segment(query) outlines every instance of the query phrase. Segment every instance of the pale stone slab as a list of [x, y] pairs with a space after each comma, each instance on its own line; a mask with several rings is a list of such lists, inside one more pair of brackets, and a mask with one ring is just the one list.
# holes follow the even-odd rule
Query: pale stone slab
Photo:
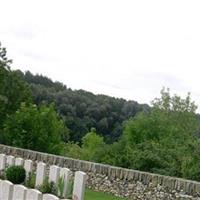
[[28, 189], [26, 193], [26, 200], [42, 200], [42, 193], [39, 191], [35, 189]]
[[4, 154], [0, 154], [0, 170], [4, 170], [6, 166], [6, 155]]
[[36, 187], [42, 185], [44, 181], [46, 173], [46, 164], [42, 162], [40, 162], [37, 164], [36, 177], [36, 186], [35, 184]]
[[7, 156], [7, 161], [6, 162], [8, 166], [13, 166], [15, 163], [15, 157], [13, 156]]
[[43, 198], [42, 200], [59, 200], [59, 198], [54, 195], [50, 194], [45, 194], [44, 193]]
[[21, 185], [14, 185], [13, 196], [12, 200], [25, 200], [26, 196], [27, 188], [25, 186]]
[[86, 173], [80, 171], [76, 171], [78, 172], [75, 172], [75, 176], [74, 183], [73, 192], [72, 199], [75, 200], [84, 200], [85, 189], [87, 176]]
[[60, 173], [60, 167], [56, 166], [57, 165], [54, 165], [50, 166], [49, 178], [49, 182], [54, 182], [56, 185], [58, 182], [58, 181]]
[[33, 161], [31, 160], [25, 160], [24, 164], [24, 168], [26, 172], [27, 176], [30, 172], [31, 174], [33, 170]]
[[20, 158], [16, 158], [15, 161], [15, 166], [23, 166], [24, 164], [24, 159]]
[[61, 177], [63, 182], [64, 180], [64, 187], [63, 194], [58, 194], [61, 195], [63, 197], [65, 197], [67, 193], [67, 189], [69, 184], [70, 178], [70, 173], [71, 173], [70, 169], [66, 168], [61, 168], [60, 173], [60, 179]]
[[0, 200], [1, 200], [2, 188], [2, 184], [3, 180], [0, 180]]
[[10, 181], [4, 180], [5, 181], [1, 181], [1, 187], [0, 200], [12, 200], [13, 190], [13, 186], [14, 186]]

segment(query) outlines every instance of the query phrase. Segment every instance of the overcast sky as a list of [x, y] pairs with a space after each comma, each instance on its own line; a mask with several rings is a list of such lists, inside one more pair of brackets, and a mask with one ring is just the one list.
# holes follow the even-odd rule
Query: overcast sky
[[30, 70], [31, 72], [45, 75], [53, 79], [62, 82], [73, 89], [83, 89], [98, 93], [135, 100], [141, 103], [148, 103], [154, 98], [159, 96], [159, 93], [163, 86], [170, 88], [172, 92], [181, 95], [185, 95], [190, 91], [193, 99], [200, 106], [200, 75], [199, 71], [200, 65], [200, 0], [133, 0], [129, 1], [123, 0], [90, 0], [92, 1], [83, 0], [79, 1], [73, 0], [0, 0], [1, 4], [0, 19], [0, 40], [3, 46], [7, 47], [9, 57], [13, 59], [14, 63], [12, 69]]

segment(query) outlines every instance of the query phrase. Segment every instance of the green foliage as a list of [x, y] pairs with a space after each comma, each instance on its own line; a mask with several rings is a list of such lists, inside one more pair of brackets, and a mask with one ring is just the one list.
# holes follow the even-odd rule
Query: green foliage
[[[22, 101], [23, 102], [29, 103], [32, 101], [30, 88], [28, 86], [21, 75], [18, 71], [11, 71], [10, 68], [11, 60], [9, 60], [6, 56], [6, 49], [1, 47], [1, 43], [0, 45], [0, 130], [2, 131], [3, 124], [8, 114], [11, 114], [15, 112], [19, 107]], [[0, 136], [0, 142], [4, 144], [4, 139]]]
[[97, 153], [105, 144], [103, 140], [103, 137], [100, 136], [96, 134], [95, 129], [91, 129], [92, 132], [87, 133], [82, 139], [82, 159], [94, 161], [95, 159], [95, 157]]
[[40, 192], [45, 193], [55, 194], [56, 195], [57, 194], [57, 190], [56, 186], [53, 182], [49, 182], [48, 177], [45, 177], [43, 184], [40, 186], [39, 186], [38, 190], [39, 188]]
[[25, 182], [25, 186], [29, 188], [35, 188], [36, 176], [35, 174], [31, 173], [29, 173], [28, 177], [27, 177]]
[[[119, 154], [118, 162], [115, 163], [120, 166], [127, 167], [147, 171], [168, 175], [185, 177], [199, 180], [199, 171], [197, 167], [200, 164], [199, 159], [195, 159], [194, 151], [199, 151], [199, 145], [195, 145], [198, 140], [198, 135], [200, 128], [200, 124], [196, 114], [195, 113], [196, 107], [193, 101], [192, 103], [189, 95], [184, 99], [176, 95], [171, 98], [169, 91], [161, 90], [161, 98], [154, 100], [151, 112], [147, 113], [141, 113], [127, 121], [125, 125], [123, 136], [118, 145], [122, 150]], [[189, 164], [187, 163], [193, 163], [193, 171], [188, 169]], [[190, 152], [189, 149], [193, 149]]]
[[[18, 70], [13, 72], [10, 68], [11, 61], [6, 56], [6, 49], [2, 48], [0, 43], [0, 143], [45, 152], [64, 155], [79, 159], [83, 159], [98, 162], [168, 175], [182, 177], [196, 180], [200, 180], [200, 160], [198, 155], [200, 154], [200, 117], [195, 112], [197, 107], [191, 99], [189, 93], [184, 99], [177, 95], [171, 96], [169, 89], [161, 91], [161, 97], [157, 98], [152, 101], [152, 108], [146, 105], [141, 105], [134, 101], [127, 101], [123, 99], [118, 99], [103, 95], [95, 95], [89, 92], [82, 90], [72, 90], [61, 83], [55, 82], [48, 78], [40, 75], [34, 75], [29, 72], [23, 73]], [[30, 177], [27, 183], [31, 188], [34, 184], [34, 177]], [[51, 187], [48, 182], [43, 187], [43, 191], [49, 191]], [[62, 182], [59, 183], [60, 190], [62, 190]], [[34, 102], [36, 105], [32, 104], [32, 94]]]
[[124, 198], [117, 197], [111, 194], [107, 194], [102, 192], [92, 191], [94, 190], [87, 189], [85, 193], [85, 198], [83, 199], [88, 200], [126, 200], [128, 199]]
[[20, 184], [24, 182], [26, 177], [26, 173], [24, 168], [21, 166], [12, 166], [8, 168], [5, 173], [6, 173], [6, 176], [7, 180], [11, 181], [14, 184]]
[[5, 180], [6, 178], [5, 173], [6, 172], [1, 170], [0, 173], [0, 180]]
[[57, 186], [58, 196], [61, 197], [65, 197], [64, 194], [64, 188], [65, 184], [64, 180], [65, 182], [65, 177], [59, 177]]
[[67, 185], [66, 194], [64, 194], [65, 178], [66, 177], [59, 177], [57, 187], [57, 195], [61, 198], [71, 199], [72, 198], [73, 188], [74, 183], [73, 179], [70, 179]]
[[69, 142], [67, 143], [62, 143], [62, 150], [61, 154], [65, 156], [70, 157], [77, 159], [82, 159], [82, 148], [77, 144], [79, 143]]
[[199, 170], [200, 160], [199, 156], [200, 150], [200, 139], [196, 139], [198, 140], [192, 141], [187, 145], [187, 148], [185, 152], [184, 151], [185, 155], [183, 162], [181, 166], [181, 171], [182, 177], [189, 179], [200, 181], [200, 168]]
[[27, 71], [24, 76], [24, 80], [28, 83], [31, 88], [33, 95], [34, 101], [38, 106], [44, 101], [48, 103], [55, 102], [56, 111], [62, 116], [64, 120], [66, 125], [69, 129], [70, 133], [70, 140], [76, 142], [81, 142], [81, 138], [87, 133], [89, 132], [91, 127], [95, 127], [98, 133], [101, 133], [107, 143], [111, 143], [116, 140], [121, 136], [122, 132], [122, 122], [133, 116], [140, 111], [149, 110], [149, 107], [146, 105], [141, 105], [134, 101], [128, 101], [103, 95], [95, 95], [89, 92], [82, 90], [74, 90], [74, 91], [60, 83], [54, 82], [50, 79], [41, 75], [34, 75]]
[[63, 122], [59, 118], [52, 105], [47, 107], [46, 105], [42, 105], [38, 108], [37, 106], [30, 104], [31, 105], [21, 104], [21, 107], [13, 114], [9, 116], [5, 123], [4, 134], [5, 143], [9, 145], [40, 151], [45, 152], [51, 153], [58, 154], [60, 153], [61, 135], [65, 132], [65, 128]]
[[196, 106], [194, 101], [191, 101], [190, 94], [189, 92], [187, 96], [185, 99], [183, 99], [179, 96], [175, 94], [174, 96], [170, 96], [170, 92], [169, 88], [165, 89], [164, 87], [161, 91], [161, 98], [155, 98], [152, 102], [152, 106], [153, 104], [154, 109], [161, 110], [167, 112], [174, 111], [172, 112], [184, 113], [182, 112], [191, 113], [195, 113], [197, 106]]
[[73, 190], [74, 180], [72, 179], [70, 179], [68, 184], [66, 198], [68, 199], [72, 199]]

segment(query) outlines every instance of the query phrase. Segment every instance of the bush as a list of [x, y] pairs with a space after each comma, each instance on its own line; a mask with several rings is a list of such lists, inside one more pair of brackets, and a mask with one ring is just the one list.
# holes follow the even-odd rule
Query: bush
[[0, 174], [0, 180], [5, 180], [6, 179], [4, 171], [1, 171]]
[[29, 173], [29, 174], [26, 180], [25, 185], [26, 187], [30, 188], [34, 188], [35, 187], [36, 175], [34, 174]]
[[50, 193], [56, 195], [57, 195], [57, 190], [56, 186], [53, 182], [49, 182], [48, 179], [48, 177], [45, 177], [44, 181], [42, 185], [40, 185], [38, 189], [41, 191], [39, 192], [46, 193]]
[[72, 199], [73, 187], [74, 183], [73, 179], [70, 178], [69, 183], [68, 181], [66, 192], [65, 189], [65, 179], [64, 177], [60, 177], [58, 180], [57, 189], [57, 196], [61, 198]]
[[6, 171], [6, 176], [7, 180], [11, 181], [14, 184], [20, 184], [24, 182], [26, 177], [26, 173], [24, 168], [21, 166], [13, 166], [9, 167]]
[[72, 179], [71, 179], [68, 184], [66, 197], [68, 198], [66, 199], [72, 199], [72, 195], [73, 191], [74, 180]]

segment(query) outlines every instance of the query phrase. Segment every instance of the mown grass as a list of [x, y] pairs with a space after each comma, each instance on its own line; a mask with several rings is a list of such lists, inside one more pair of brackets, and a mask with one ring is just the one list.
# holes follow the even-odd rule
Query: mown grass
[[126, 199], [113, 196], [114, 195], [106, 194], [101, 192], [97, 192], [87, 189], [85, 195], [85, 200], [126, 200]]

